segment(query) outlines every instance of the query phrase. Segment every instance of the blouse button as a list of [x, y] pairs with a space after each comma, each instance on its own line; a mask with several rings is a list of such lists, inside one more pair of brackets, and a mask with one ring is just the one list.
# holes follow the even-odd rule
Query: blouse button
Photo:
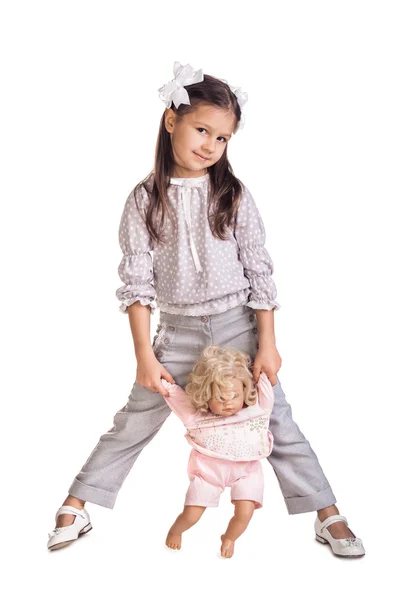
[[202, 322], [204, 323], [208, 321], [208, 317], [206, 316], [202, 316], [201, 319]]
[[253, 331], [254, 334], [257, 333], [257, 329], [255, 326], [252, 331]]
[[249, 317], [249, 319], [251, 322], [254, 321], [254, 316], [252, 313]]
[[166, 337], [164, 339], [165, 344], [169, 344], [169, 339], [170, 338]]

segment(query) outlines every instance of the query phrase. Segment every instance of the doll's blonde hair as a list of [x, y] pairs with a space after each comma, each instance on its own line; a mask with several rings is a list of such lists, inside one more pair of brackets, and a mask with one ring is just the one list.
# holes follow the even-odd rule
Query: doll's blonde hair
[[209, 409], [209, 402], [213, 396], [213, 383], [221, 396], [232, 393], [234, 389], [232, 378], [236, 378], [242, 381], [244, 388], [244, 403], [249, 406], [256, 404], [257, 392], [250, 369], [251, 360], [249, 355], [231, 348], [225, 348], [211, 344], [204, 349], [189, 375], [188, 383], [185, 389], [189, 397], [193, 407], [203, 413], [207, 413]]

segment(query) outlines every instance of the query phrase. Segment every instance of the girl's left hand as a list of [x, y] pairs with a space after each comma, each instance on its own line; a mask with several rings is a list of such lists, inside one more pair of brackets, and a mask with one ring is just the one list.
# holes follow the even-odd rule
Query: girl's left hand
[[271, 343], [264, 346], [260, 347], [256, 355], [253, 368], [253, 376], [256, 383], [257, 383], [261, 372], [265, 373], [270, 381], [271, 385], [275, 385], [277, 383], [277, 379], [276, 375], [281, 367], [282, 360], [274, 343]]

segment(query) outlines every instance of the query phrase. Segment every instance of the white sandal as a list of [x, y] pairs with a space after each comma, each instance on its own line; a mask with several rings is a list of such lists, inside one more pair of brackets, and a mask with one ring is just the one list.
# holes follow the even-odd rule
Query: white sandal
[[52, 532], [48, 534], [49, 538], [47, 545], [49, 550], [53, 550], [61, 548], [68, 545], [74, 541], [80, 536], [88, 532], [92, 529], [88, 512], [84, 508], [80, 510], [73, 507], [64, 505], [56, 512], [56, 522], [59, 515], [66, 514], [72, 514], [76, 516], [73, 524], [65, 527], [56, 527]]
[[342, 521], [348, 525], [347, 519], [343, 516], [339, 515], [334, 515], [327, 518], [321, 523], [317, 516], [314, 526], [317, 541], [323, 544], [328, 544], [329, 542], [332, 551], [336, 556], [352, 558], [360, 557], [365, 555], [365, 551], [361, 539], [356, 537], [352, 534], [354, 538], [337, 539], [332, 536], [327, 528], [330, 525], [335, 522]]

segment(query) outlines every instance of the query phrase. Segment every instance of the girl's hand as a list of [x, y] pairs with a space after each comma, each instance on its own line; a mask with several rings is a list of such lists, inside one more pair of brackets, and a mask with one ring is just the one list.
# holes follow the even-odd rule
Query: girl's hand
[[277, 379], [276, 375], [281, 367], [282, 361], [275, 344], [272, 342], [259, 348], [255, 358], [253, 369], [253, 378], [257, 383], [261, 372], [265, 373], [270, 381], [271, 385], [275, 385], [277, 383]]
[[170, 395], [161, 382], [162, 378], [172, 384], [176, 383], [173, 378], [164, 367], [156, 358], [151, 347], [137, 355], [137, 365], [136, 380], [139, 384], [153, 392], [158, 392], [164, 397]]

